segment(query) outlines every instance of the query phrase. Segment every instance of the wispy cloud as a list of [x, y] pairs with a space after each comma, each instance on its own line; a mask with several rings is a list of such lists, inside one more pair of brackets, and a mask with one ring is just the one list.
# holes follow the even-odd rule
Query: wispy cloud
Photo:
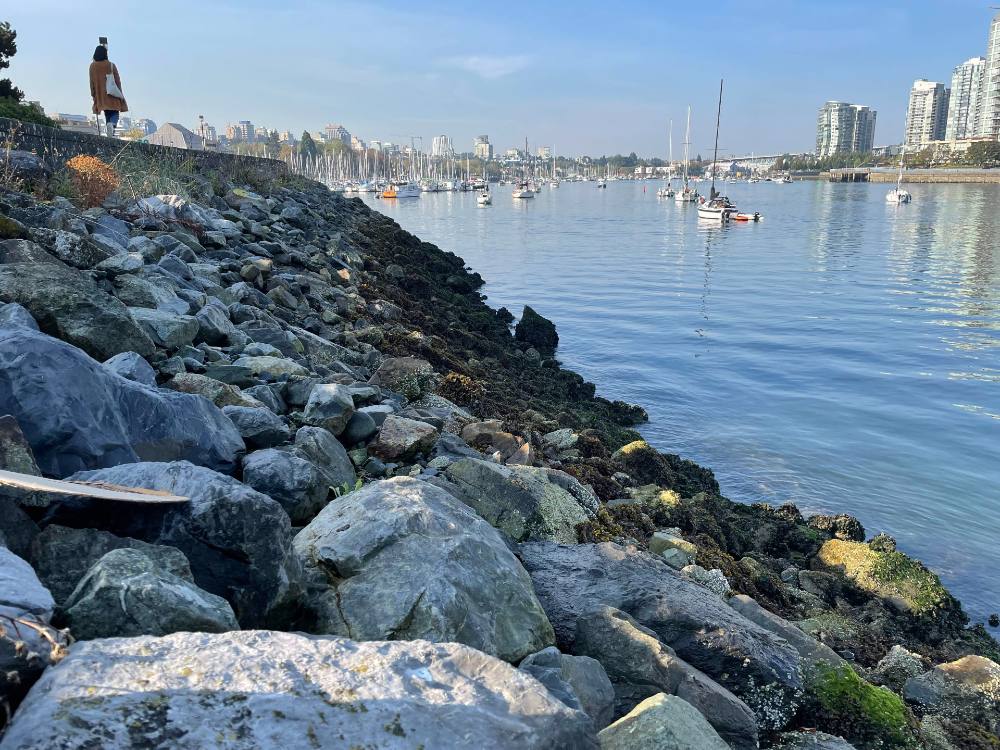
[[442, 61], [445, 65], [458, 68], [486, 79], [498, 79], [520, 71], [530, 66], [533, 59], [527, 55], [494, 56], [488, 55], [470, 55], [447, 58]]

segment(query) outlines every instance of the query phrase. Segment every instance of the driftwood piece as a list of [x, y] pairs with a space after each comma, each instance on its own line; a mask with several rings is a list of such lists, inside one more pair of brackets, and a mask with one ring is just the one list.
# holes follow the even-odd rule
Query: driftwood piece
[[0, 488], [9, 488], [14, 490], [84, 497], [125, 502], [146, 503], [176, 503], [187, 502], [189, 498], [151, 489], [127, 487], [118, 485], [96, 482], [70, 481], [51, 479], [8, 471], [0, 470]]

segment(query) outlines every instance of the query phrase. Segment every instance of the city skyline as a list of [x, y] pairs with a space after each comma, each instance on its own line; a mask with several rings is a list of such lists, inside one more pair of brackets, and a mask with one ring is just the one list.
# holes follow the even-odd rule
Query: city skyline
[[[52, 111], [87, 112], [89, 100], [83, 73], [74, 78], [62, 72], [85, 67], [97, 35], [107, 35], [132, 109], [158, 122], [178, 122], [191, 129], [199, 112], [221, 133], [241, 116], [299, 136], [338, 121], [359, 137], [406, 144], [418, 134], [429, 149], [431, 137], [447, 133], [458, 153], [473, 149], [475, 135], [486, 132], [499, 153], [529, 137], [532, 147], [549, 144], [558, 155], [629, 153], [665, 156], [668, 120], [674, 119], [674, 141], [680, 143], [679, 123], [689, 102], [694, 108], [692, 150], [708, 150], [711, 144], [717, 79], [729, 70], [720, 145], [724, 153], [807, 151], [815, 144], [815, 111], [827, 100], [862, 102], [880, 114], [875, 144], [897, 143], [902, 139], [909, 88], [918, 77], [947, 82], [959, 62], [984, 53], [992, 13], [982, 4], [959, 0], [943, 11], [930, 2], [840, 5], [867, 9], [863, 20], [846, 11], [838, 21], [790, 2], [776, 2], [742, 21], [731, 37], [713, 44], [706, 14], [627, 1], [614, 15], [643, 21], [620, 41], [600, 36], [602, 13], [586, 6], [571, 13], [559, 2], [514, 20], [517, 3], [495, 16], [451, 2], [435, 3], [414, 14], [383, 3], [338, 3], [336, 10], [302, 1], [278, 10], [263, 2], [196, 4], [178, 0], [179, 8], [194, 7], [205, 24], [193, 29], [184, 12], [169, 13], [125, 0], [121, 12], [99, 21], [66, 0], [41, 0], [11, 13], [20, 48], [11, 70], [14, 80]], [[880, 46], [888, 23], [911, 43], [888, 55]], [[364, 51], [364, 35], [344, 29], [377, 28], [381, 43]], [[816, 66], [791, 64], [805, 46], [815, 51]], [[481, 27], [489, 44], [454, 43]], [[671, 65], [661, 46], [693, 61], [688, 66]], [[423, 53], [401, 58], [398, 49], [409, 40]], [[249, 33], [250, 18], [269, 33], [265, 39]], [[55, 29], [49, 21], [56, 10], [68, 21]], [[178, 32], [176, 45], [166, 53], [171, 29]], [[862, 75], [862, 68], [878, 66], [880, 75]], [[258, 45], [265, 54], [263, 64], [252, 59]], [[523, 44], [515, 43], [514, 28], [522, 29]], [[332, 37], [320, 44], [318, 30]], [[831, 54], [838, 65], [825, 64]]]

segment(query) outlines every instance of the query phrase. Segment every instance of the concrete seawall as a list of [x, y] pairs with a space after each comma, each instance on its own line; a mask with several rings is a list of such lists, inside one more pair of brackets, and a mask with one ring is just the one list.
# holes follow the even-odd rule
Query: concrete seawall
[[[904, 181], [913, 184], [944, 184], [957, 183], [1000, 184], [1000, 169], [991, 170], [973, 169], [931, 169], [927, 170], [906, 170]], [[837, 182], [866, 182], [887, 184], [896, 182], [898, 173], [894, 170], [851, 169], [842, 169], [821, 173], [817, 178]]]

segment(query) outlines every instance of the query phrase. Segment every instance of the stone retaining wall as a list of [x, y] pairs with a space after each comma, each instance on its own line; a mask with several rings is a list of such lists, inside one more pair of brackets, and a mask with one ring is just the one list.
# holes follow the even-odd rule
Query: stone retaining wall
[[44, 159], [52, 166], [59, 166], [72, 157], [82, 154], [93, 155], [110, 162], [125, 150], [138, 153], [151, 159], [166, 159], [179, 162], [190, 160], [194, 162], [195, 170], [202, 173], [232, 170], [236, 167], [275, 174], [286, 174], [288, 170], [284, 161], [210, 151], [196, 151], [115, 139], [84, 133], [68, 131], [4, 118], [0, 118], [0, 151], [9, 148], [33, 152]]
[[[975, 183], [1000, 184], [1000, 169], [996, 170], [978, 171], [931, 172], [907, 171], [904, 177], [904, 183]], [[872, 172], [869, 177], [869, 181], [873, 183], [895, 183], [897, 179], [897, 174], [890, 172]]]

